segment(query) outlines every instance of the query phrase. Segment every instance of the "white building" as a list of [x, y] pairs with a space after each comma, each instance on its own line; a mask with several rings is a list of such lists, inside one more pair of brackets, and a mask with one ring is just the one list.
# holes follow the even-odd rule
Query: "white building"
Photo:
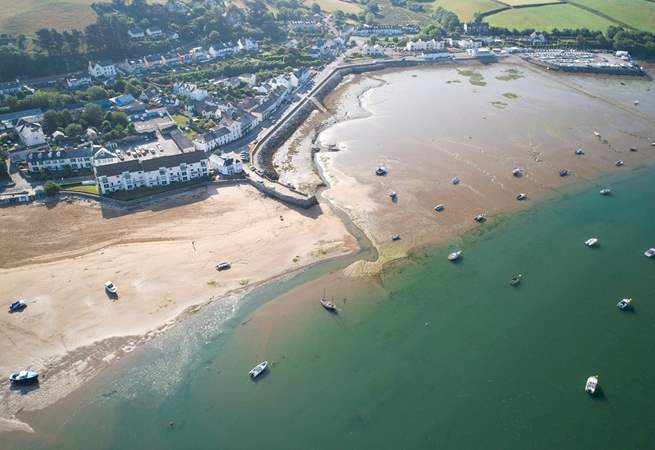
[[88, 169], [92, 168], [93, 150], [90, 146], [78, 149], [66, 151], [65, 150], [51, 151], [30, 152], [27, 156], [28, 170], [33, 173], [37, 173], [42, 170], [55, 171], [61, 171], [67, 168], [74, 170]]
[[157, 37], [162, 35], [162, 31], [160, 27], [149, 27], [148, 29], [147, 27], [145, 34], [150, 37]]
[[445, 41], [437, 41], [433, 39], [428, 41], [424, 41], [420, 39], [416, 41], [408, 41], [405, 47], [405, 51], [416, 52], [432, 52], [438, 50], [443, 50], [445, 47]]
[[478, 58], [491, 57], [496, 55], [488, 48], [485, 48], [481, 47], [479, 48], [473, 48], [467, 49], [467, 56]]
[[114, 64], [110, 61], [100, 61], [96, 62], [90, 61], [88, 65], [88, 71], [91, 76], [95, 78], [110, 78], [116, 76], [116, 68]]
[[76, 89], [90, 85], [92, 83], [92, 79], [89, 77], [82, 77], [78, 78], [67, 78], [66, 81], [67, 87], [70, 89]]
[[36, 122], [30, 122], [20, 118], [16, 125], [15, 130], [23, 144], [27, 147], [32, 147], [45, 144], [46, 140], [45, 134], [43, 133], [42, 126]]
[[223, 59], [238, 53], [241, 51], [239, 46], [230, 42], [228, 43], [219, 43], [211, 45], [208, 52], [211, 58], [218, 58]]
[[207, 176], [209, 172], [209, 165], [207, 157], [204, 152], [196, 151], [142, 160], [128, 160], [116, 163], [94, 166], [94, 171], [101, 194], [105, 194], [118, 191], [131, 190], [143, 187], [150, 187], [167, 185], [178, 182], [183, 182]]
[[384, 56], [385, 54], [384, 48], [378, 44], [372, 45], [364, 44], [362, 48], [362, 53], [361, 51], [362, 56]]
[[254, 51], [258, 50], [258, 46], [257, 42], [253, 41], [252, 41], [248, 38], [238, 39], [237, 45], [240, 51]]
[[188, 98], [192, 100], [199, 101], [205, 100], [208, 96], [208, 91], [203, 89], [199, 89], [195, 84], [190, 83], [186, 83], [176, 82], [173, 87], [173, 91], [176, 95]]
[[216, 155], [211, 155], [209, 158], [210, 166], [221, 175], [226, 176], [232, 176], [240, 174], [243, 172], [243, 168], [242, 163], [239, 159], [228, 157], [224, 157]]
[[226, 127], [220, 127], [198, 136], [193, 142], [196, 149], [197, 150], [205, 152], [209, 152], [238, 138], [234, 132], [234, 131]]
[[128, 35], [133, 39], [137, 39], [144, 38], [145, 36], [144, 30], [138, 27], [133, 27], [135, 28], [130, 28], [128, 31]]

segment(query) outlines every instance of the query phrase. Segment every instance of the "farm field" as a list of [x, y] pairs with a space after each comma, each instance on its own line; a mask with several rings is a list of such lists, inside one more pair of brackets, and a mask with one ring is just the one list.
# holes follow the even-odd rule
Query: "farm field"
[[530, 5], [536, 4], [557, 3], [561, 3], [561, 1], [559, 0], [499, 0], [500, 2], [511, 6], [515, 6]]
[[572, 29], [581, 28], [586, 28], [591, 30], [606, 31], [609, 26], [617, 24], [573, 5], [565, 4], [554, 4], [544, 6], [531, 8], [509, 9], [486, 17], [485, 19], [490, 25], [500, 27], [511, 29], [535, 29], [547, 31], [551, 30], [555, 28], [562, 29], [568, 28]]
[[573, 0], [572, 3], [578, 4], [595, 10], [600, 13], [615, 19], [637, 29], [644, 31], [655, 32], [655, 3], [647, 0]]
[[348, 2], [341, 0], [304, 0], [304, 5], [310, 6], [314, 3], [320, 4], [319, 5], [323, 11], [331, 12], [333, 11], [340, 10], [346, 13], [353, 13], [357, 14], [361, 11], [361, 7], [357, 4]]
[[42, 28], [54, 28], [58, 30], [75, 29], [82, 30], [89, 24], [96, 20], [95, 12], [89, 6], [96, 0], [0, 0], [0, 33], [29, 35]]
[[476, 12], [483, 12], [490, 11], [495, 9], [502, 8], [502, 5], [492, 0], [435, 0], [432, 4], [435, 9], [439, 6], [453, 12], [463, 21], [470, 21]]

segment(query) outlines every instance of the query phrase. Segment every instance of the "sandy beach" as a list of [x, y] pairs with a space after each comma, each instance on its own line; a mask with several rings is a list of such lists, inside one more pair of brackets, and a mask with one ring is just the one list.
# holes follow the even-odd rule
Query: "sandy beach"
[[[10, 390], [7, 381], [0, 400], [0, 417], [9, 418], [17, 411], [40, 408], [64, 396], [102, 367], [173, 324], [181, 314], [201, 311], [199, 307], [211, 301], [233, 301], [258, 284], [322, 260], [355, 251], [358, 246], [337, 217], [326, 207], [297, 211], [264, 197], [250, 186], [239, 186], [193, 190], [130, 212], [102, 208], [91, 202], [60, 202], [55, 205], [31, 205], [0, 210], [0, 241], [5, 249], [0, 261], [0, 296], [4, 299], [25, 298], [29, 306], [21, 313], [0, 315], [0, 374], [26, 368], [40, 371], [43, 381], [39, 390], [26, 395]], [[114, 302], [104, 293], [103, 282], [112, 280], [118, 286], [119, 296]], [[232, 269], [218, 273], [213, 266], [222, 260], [231, 261]], [[5, 421], [3, 425], [15, 428], [18, 424]]]

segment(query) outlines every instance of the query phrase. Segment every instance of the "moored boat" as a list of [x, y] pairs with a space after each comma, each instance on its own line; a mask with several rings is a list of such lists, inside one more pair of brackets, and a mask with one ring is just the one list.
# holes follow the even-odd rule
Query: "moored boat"
[[609, 188], [604, 188], [599, 191], [600, 195], [604, 195], [605, 196], [611, 194], [611, 189]]
[[632, 299], [630, 298], [624, 298], [626, 299], [622, 299], [617, 303], [617, 307], [621, 310], [626, 310], [630, 308], [631, 307]]
[[385, 167], [384, 167], [381, 166], [376, 169], [375, 174], [378, 176], [383, 176], [387, 174], [387, 171]]
[[14, 301], [9, 307], [9, 312], [12, 313], [20, 311], [24, 309], [27, 305], [24, 301], [19, 299], [19, 300]]
[[512, 175], [516, 177], [520, 177], [523, 175], [523, 171], [521, 168], [517, 167], [516, 167], [512, 169]]
[[437, 204], [434, 208], [435, 211], [440, 212], [444, 210], [445, 208], [444, 204]]
[[231, 267], [231, 266], [230, 262], [226, 261], [225, 261], [218, 263], [215, 267], [217, 271], [221, 271], [230, 269]]
[[16, 373], [10, 373], [9, 379], [12, 383], [17, 384], [27, 384], [32, 383], [38, 380], [38, 373], [33, 371], [23, 370]]
[[615, 166], [620, 167], [624, 165], [624, 161], [622, 160], [618, 160], [616, 161], [615, 162]]
[[394, 191], [390, 191], [388, 194], [390, 198], [395, 199], [397, 197], [397, 193]]
[[521, 282], [522, 276], [522, 274], [517, 274], [519, 275], [516, 275], [511, 278], [510, 283], [512, 286], [516, 286], [517, 285]]
[[575, 150], [575, 154], [578, 155], [584, 155], [585, 153], [583, 149], [581, 148], [577, 148], [579, 149]]
[[598, 384], [598, 375], [594, 375], [589, 377], [588, 378], [585, 385], [585, 390], [588, 394], [593, 395], [595, 394]]
[[455, 185], [459, 184], [461, 180], [460, 181], [459, 177], [456, 176], [451, 179], [452, 184]]
[[254, 379], [261, 375], [267, 368], [268, 364], [268, 361], [263, 361], [255, 366], [254, 368], [249, 371], [249, 374], [252, 379]]
[[474, 217], [474, 221], [478, 223], [482, 223], [486, 221], [486, 216], [485, 218], [484, 214], [479, 214]]
[[645, 256], [649, 258], [651, 258], [655, 257], [655, 248], [648, 248], [644, 253]]
[[332, 302], [328, 300], [325, 296], [322, 296], [320, 300], [320, 304], [327, 310], [331, 312], [336, 312], [336, 305]]
[[527, 194], [523, 193], [518, 193], [515, 198], [520, 201], [527, 199]]
[[448, 260], [450, 261], [454, 261], [458, 260], [461, 256], [463, 252], [462, 250], [456, 250], [448, 255]]
[[114, 295], [117, 294], [117, 287], [110, 281], [108, 281], [104, 283], [104, 287], [107, 293]]
[[566, 169], [560, 169], [559, 173], [560, 177], [564, 177], [569, 175], [569, 171]]
[[397, 241], [401, 239], [400, 235], [399, 234], [395, 234], [391, 236], [392, 241]]
[[594, 131], [593, 133], [596, 137], [600, 137], [600, 133], [598, 131]]
[[594, 237], [590, 238], [585, 241], [585, 245], [589, 246], [587, 247], [592, 247], [596, 245], [597, 244], [599, 240], [596, 238], [592, 238]]

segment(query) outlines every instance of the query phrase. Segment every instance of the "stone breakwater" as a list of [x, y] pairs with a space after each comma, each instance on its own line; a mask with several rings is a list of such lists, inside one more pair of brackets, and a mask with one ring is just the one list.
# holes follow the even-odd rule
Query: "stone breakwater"
[[280, 177], [273, 164], [273, 158], [278, 147], [284, 143], [317, 107], [310, 99], [314, 98], [321, 101], [333, 90], [338, 86], [347, 75], [382, 70], [389, 68], [399, 68], [416, 66], [422, 64], [435, 64], [430, 62], [415, 60], [385, 60], [370, 63], [345, 65], [336, 68], [320, 83], [274, 127], [257, 143], [252, 152], [252, 156], [255, 166], [263, 170], [264, 176], [271, 180], [276, 180]]

